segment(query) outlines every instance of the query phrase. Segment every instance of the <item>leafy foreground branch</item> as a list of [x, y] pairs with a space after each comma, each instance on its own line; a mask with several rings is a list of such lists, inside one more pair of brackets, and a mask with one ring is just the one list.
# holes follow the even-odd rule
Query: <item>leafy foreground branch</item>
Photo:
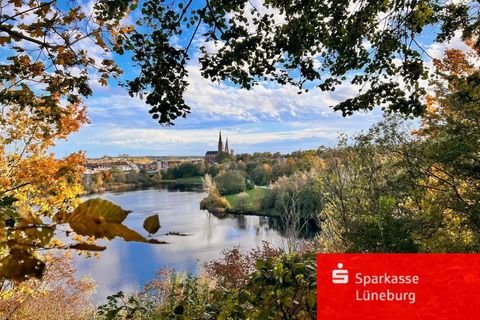
[[[81, 180], [85, 158], [81, 151], [58, 160], [51, 151], [58, 141], [64, 140], [88, 121], [82, 100], [93, 93], [90, 82], [94, 76], [101, 85], [107, 85], [107, 79], [118, 77], [122, 72], [110, 57], [111, 48], [117, 35], [129, 31], [119, 21], [128, 10], [124, 7], [120, 15], [109, 19], [104, 19], [75, 1], [30, 1], [6, 0], [0, 2], [0, 46], [2, 54], [0, 71], [0, 281], [24, 281], [31, 278], [41, 278], [46, 268], [45, 257], [40, 253], [52, 248], [98, 251], [106, 249], [94, 244], [95, 239], [121, 237], [128, 241], [154, 242], [127, 228], [121, 224], [128, 213], [119, 207], [101, 200], [92, 200], [81, 205], [79, 197], [82, 193]], [[151, 233], [158, 227], [148, 225], [146, 230]], [[91, 50], [98, 50], [99, 55], [95, 57]], [[63, 243], [58, 238], [66, 239]]]
[[[20, 218], [16, 221], [12, 219], [7, 226], [0, 230], [0, 244], [2, 251], [2, 257], [0, 261], [0, 279], [5, 280], [23, 281], [33, 277], [41, 279], [46, 265], [38, 251], [42, 249], [72, 249], [88, 251], [104, 251], [106, 247], [96, 245], [93, 240], [102, 238], [111, 239], [118, 237], [122, 238], [126, 241], [144, 242], [157, 244], [166, 243], [153, 239], [148, 239], [122, 224], [129, 212], [106, 200], [98, 199], [90, 199], [77, 206], [72, 213], [59, 212], [53, 218], [56, 223], [42, 224], [39, 218], [33, 224], [24, 218]], [[76, 243], [66, 244], [54, 240], [55, 231], [62, 226], [70, 227], [64, 232], [68, 237], [72, 232], [76, 234]], [[144, 223], [145, 230], [152, 234], [157, 232], [160, 227], [158, 215], [154, 215], [147, 218]], [[81, 236], [88, 237], [84, 241]]]
[[125, 0], [98, 2], [98, 9], [104, 19], [111, 19], [128, 8], [140, 16], [133, 31], [118, 34], [113, 50], [120, 54], [130, 51], [138, 72], [124, 83], [132, 96], [139, 95], [151, 106], [150, 114], [161, 123], [171, 124], [177, 117], [186, 117], [190, 112], [190, 107], [184, 99], [188, 87], [189, 59], [198, 59], [202, 76], [215, 82], [228, 80], [247, 90], [266, 81], [298, 88], [299, 93], [311, 90], [333, 91], [343, 84], [348, 83], [358, 88], [356, 94], [331, 107], [345, 116], [379, 107], [386, 111], [418, 116], [425, 111], [424, 98], [427, 92], [420, 83], [430, 75], [423, 58], [428, 53], [421, 43], [424, 35], [437, 43], [449, 42], [457, 33], [465, 40], [470, 39], [476, 48], [480, 48], [479, 31], [479, 10], [477, 1], [450, 2], [425, 0], [351, 1], [324, 1], [316, 0], [302, 1], [282, 0], [254, 1], [244, 0], [232, 1], [210, 0], [173, 3], [156, 0], [138, 2]]

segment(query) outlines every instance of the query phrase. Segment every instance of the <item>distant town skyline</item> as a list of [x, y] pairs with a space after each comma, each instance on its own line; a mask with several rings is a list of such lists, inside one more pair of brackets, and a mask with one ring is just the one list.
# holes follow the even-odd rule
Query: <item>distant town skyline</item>
[[158, 125], [148, 117], [148, 113], [143, 114], [139, 111], [138, 118], [144, 118], [144, 128], [136, 128], [121, 123], [125, 119], [119, 118], [119, 124], [108, 123], [103, 130], [97, 127], [105, 125], [105, 120], [91, 113], [91, 124], [81, 128], [79, 132], [72, 134], [68, 141], [59, 141], [53, 150], [59, 158], [79, 150], [85, 151], [88, 158], [95, 158], [106, 156], [118, 156], [124, 154], [132, 156], [203, 156], [207, 150], [216, 150], [218, 142], [218, 133], [220, 129], [224, 135], [229, 137], [229, 144], [234, 147], [235, 153], [273, 152], [288, 153], [300, 150], [315, 149], [322, 145], [332, 146], [336, 144], [339, 133], [354, 134], [367, 129], [382, 118], [379, 112], [358, 115], [347, 118], [334, 114], [322, 117], [315, 121], [295, 122], [264, 122], [263, 126], [259, 124], [238, 123], [229, 127], [213, 123], [211, 128], [188, 123], [190, 119], [180, 119], [175, 127], [162, 127]]

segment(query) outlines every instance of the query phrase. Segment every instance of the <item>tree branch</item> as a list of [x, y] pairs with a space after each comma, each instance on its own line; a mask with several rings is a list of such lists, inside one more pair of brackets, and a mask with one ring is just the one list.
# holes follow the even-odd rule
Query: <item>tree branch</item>
[[34, 38], [28, 36], [20, 32], [13, 30], [9, 27], [3, 26], [0, 25], [0, 31], [7, 33], [11, 36], [13, 37], [20, 38], [27, 41], [34, 43], [40, 46], [40, 47], [44, 47], [52, 49], [56, 49], [60, 46], [55, 44], [55, 45], [45, 42], [43, 42]]
[[18, 16], [25, 14], [29, 12], [51, 4], [55, 2], [57, 0], [51, 0], [53, 1], [46, 2], [39, 5], [35, 7], [30, 8], [24, 11], [18, 13], [12, 16], [7, 16], [4, 20], [0, 21], [0, 25], [9, 20], [11, 20], [17, 17]]

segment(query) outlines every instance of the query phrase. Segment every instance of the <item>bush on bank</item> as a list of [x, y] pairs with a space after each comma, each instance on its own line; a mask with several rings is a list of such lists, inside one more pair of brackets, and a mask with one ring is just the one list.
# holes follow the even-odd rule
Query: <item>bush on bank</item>
[[304, 319], [316, 319], [316, 264], [315, 255], [311, 253], [284, 254], [265, 244], [264, 247], [253, 251], [248, 254], [240, 253], [238, 248], [225, 252], [223, 259], [207, 264], [203, 275], [195, 276], [179, 274], [172, 271], [163, 271], [158, 278], [151, 282], [143, 293], [126, 298], [122, 292], [109, 297], [108, 303], [98, 308], [98, 319], [103, 320], [131, 319], [138, 320], [175, 319]]

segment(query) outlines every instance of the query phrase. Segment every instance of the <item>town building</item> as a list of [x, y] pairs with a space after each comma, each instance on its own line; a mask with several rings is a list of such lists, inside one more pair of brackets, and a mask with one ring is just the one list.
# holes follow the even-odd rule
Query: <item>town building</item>
[[223, 143], [221, 131], [219, 133], [218, 147], [216, 151], [206, 151], [204, 159], [205, 163], [213, 163], [217, 162], [217, 158], [219, 154], [223, 152], [225, 153], [232, 154], [233, 156], [233, 152], [234, 151], [229, 148], [228, 140], [228, 136], [226, 139], [225, 146]]
[[88, 159], [85, 165], [86, 170], [84, 174], [94, 174], [98, 172], [105, 171], [111, 171], [112, 169], [116, 169], [124, 172], [133, 171], [138, 172], [139, 170], [138, 166], [134, 163], [130, 161], [124, 160], [120, 160], [100, 159], [96, 160], [92, 159]]

